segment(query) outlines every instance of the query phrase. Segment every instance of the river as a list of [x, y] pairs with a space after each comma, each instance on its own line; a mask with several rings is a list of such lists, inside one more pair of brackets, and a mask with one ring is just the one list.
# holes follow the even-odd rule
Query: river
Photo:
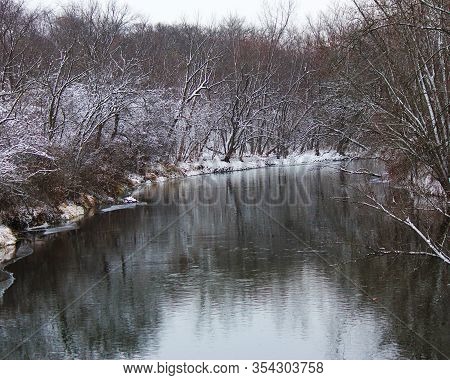
[[76, 230], [32, 237], [32, 254], [8, 266], [6, 270], [14, 275], [15, 282], [0, 299], [0, 358], [21, 359], [114, 359], [125, 358], [168, 359], [370, 359], [446, 358], [450, 356], [450, 279], [447, 265], [435, 258], [403, 255], [368, 256], [370, 247], [421, 249], [415, 236], [383, 215], [355, 203], [360, 197], [361, 176], [345, 175], [326, 165], [315, 164], [290, 167], [277, 167], [175, 180], [147, 187], [137, 195], [144, 204], [94, 215], [83, 220]]

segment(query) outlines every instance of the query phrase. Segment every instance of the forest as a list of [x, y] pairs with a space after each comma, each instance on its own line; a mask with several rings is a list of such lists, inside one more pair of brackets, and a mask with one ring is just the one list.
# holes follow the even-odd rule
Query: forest
[[312, 150], [318, 155], [325, 150], [334, 150], [352, 160], [358, 158], [377, 159], [385, 165], [391, 186], [390, 193], [380, 198], [368, 189], [366, 206], [377, 209], [410, 228], [423, 240], [427, 253], [450, 263], [449, 241], [450, 205], [449, 141], [450, 137], [450, 9], [448, 0], [355, 0], [351, 6], [339, 6], [306, 26], [297, 26], [293, 21], [293, 5], [288, 2], [261, 9], [261, 23], [253, 25], [238, 17], [229, 17], [211, 25], [181, 22], [173, 25], [153, 24], [131, 13], [119, 3], [80, 5], [74, 2], [58, 10], [32, 9], [19, 0], [0, 0], [0, 223], [19, 229], [42, 223], [58, 216], [57, 206], [68, 199], [79, 204], [88, 195], [99, 201], [116, 196], [128, 183], [129, 173], [143, 174], [148, 166], [157, 163], [174, 166], [206, 157], [218, 157], [225, 162], [249, 156], [284, 157]]

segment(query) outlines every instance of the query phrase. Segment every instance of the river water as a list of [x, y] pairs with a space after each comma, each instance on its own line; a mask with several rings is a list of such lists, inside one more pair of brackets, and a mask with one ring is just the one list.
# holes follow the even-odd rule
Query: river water
[[148, 187], [137, 195], [148, 204], [96, 214], [84, 220], [76, 230], [31, 237], [34, 253], [8, 266], [6, 270], [14, 275], [15, 282], [0, 299], [0, 358], [24, 359], [95, 358], [198, 359], [344, 359], [445, 358], [450, 356], [450, 280], [448, 266], [436, 259], [422, 256], [368, 256], [371, 247], [420, 250], [420, 245], [415, 236], [377, 212], [354, 202], [362, 197], [360, 177], [338, 173], [333, 167], [316, 165], [272, 168], [175, 180]]

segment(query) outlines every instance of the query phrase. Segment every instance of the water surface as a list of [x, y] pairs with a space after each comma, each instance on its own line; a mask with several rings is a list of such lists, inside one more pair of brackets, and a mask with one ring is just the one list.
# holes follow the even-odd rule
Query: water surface
[[370, 247], [421, 249], [418, 240], [403, 228], [376, 212], [353, 203], [360, 195], [357, 189], [360, 178], [341, 174], [326, 166], [311, 165], [261, 169], [222, 175], [202, 176], [155, 185], [140, 193], [140, 198], [150, 204], [95, 215], [83, 221], [79, 229], [33, 238], [34, 253], [6, 268], [15, 276], [15, 282], [0, 299], [0, 358], [50, 359], [69, 358], [227, 359], [351, 359], [444, 358], [450, 355], [450, 281], [447, 266], [435, 258], [412, 256], [367, 256]]

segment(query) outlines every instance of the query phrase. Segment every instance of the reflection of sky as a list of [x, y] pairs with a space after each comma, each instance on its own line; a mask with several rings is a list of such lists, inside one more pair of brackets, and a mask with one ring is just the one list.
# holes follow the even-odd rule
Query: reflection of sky
[[[179, 186], [185, 193], [194, 194], [211, 182], [218, 191], [216, 203], [197, 207], [177, 221], [187, 205], [155, 204], [101, 214], [85, 219], [78, 230], [47, 236], [35, 253], [8, 267], [17, 280], [4, 295], [0, 311], [0, 355], [44, 325], [12, 358], [223, 358], [269, 358], [286, 359], [436, 357], [436, 353], [390, 317], [381, 305], [397, 313], [407, 324], [448, 353], [448, 309], [450, 302], [445, 271], [439, 262], [425, 258], [398, 257], [361, 259], [361, 243], [380, 242], [386, 246], [405, 239], [411, 245], [414, 241], [379, 214], [333, 200], [345, 190], [352, 197], [352, 190], [336, 172], [329, 168], [306, 167], [272, 168], [222, 175], [190, 178], [182, 181], [169, 181], [156, 188], [163, 193], [174, 192]], [[301, 180], [309, 194], [309, 203], [262, 206], [272, 216], [295, 232], [306, 244], [295, 239], [253, 205], [246, 205], [239, 196], [239, 189], [247, 189], [254, 194], [276, 188], [287, 190]], [[102, 277], [106, 278], [61, 315], [57, 313]], [[341, 262], [345, 274], [379, 302], [363, 295], [332, 264]], [[439, 302], [428, 303], [439, 295]]]
[[[334, 284], [328, 281], [313, 270], [305, 269], [296, 275], [292, 273], [287, 282], [280, 283], [274, 282], [268, 287], [247, 291], [253, 295], [246, 298], [244, 289], [239, 293], [224, 294], [219, 303], [208, 297], [202, 299], [202, 291], [196, 286], [191, 286], [184, 294], [181, 302], [168, 304], [162, 309], [163, 321], [159, 334], [158, 349], [148, 344], [149, 351], [141, 353], [142, 357], [166, 359], [199, 359], [207, 357], [213, 359], [319, 359], [342, 358], [360, 359], [379, 358], [393, 358], [398, 356], [395, 343], [382, 344], [383, 337], [388, 333], [389, 326], [386, 320], [380, 317], [380, 312], [371, 307], [361, 307], [347, 297], [340, 295]], [[251, 281], [238, 283], [243, 288], [253, 286]]]

